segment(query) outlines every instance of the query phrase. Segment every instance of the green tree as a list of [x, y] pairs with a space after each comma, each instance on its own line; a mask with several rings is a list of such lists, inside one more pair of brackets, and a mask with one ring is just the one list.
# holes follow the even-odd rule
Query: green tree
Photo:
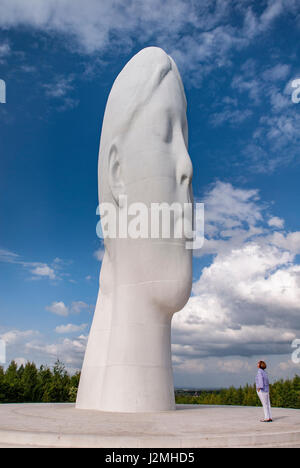
[[40, 366], [38, 373], [37, 380], [37, 401], [44, 402], [50, 402], [50, 398], [48, 397], [48, 393], [47, 393], [51, 383], [53, 376], [51, 371], [48, 367], [44, 366]]
[[7, 369], [5, 373], [4, 381], [6, 385], [6, 392], [4, 402], [19, 402], [23, 400], [23, 395], [21, 381], [20, 377], [18, 373], [17, 365], [15, 361], [12, 361]]
[[73, 376], [72, 375], [70, 380], [69, 397], [69, 401], [72, 402], [76, 402], [77, 394], [80, 378], [81, 373], [80, 372], [76, 372]]
[[5, 375], [4, 370], [2, 366], [0, 366], [0, 402], [6, 401], [5, 400], [7, 392], [7, 385], [5, 381]]
[[70, 377], [68, 375], [64, 365], [61, 361], [57, 360], [53, 368], [53, 374], [50, 385], [46, 392], [47, 400], [54, 402], [65, 402], [69, 400]]
[[21, 376], [21, 383], [23, 391], [23, 401], [28, 402], [38, 402], [38, 372], [35, 364], [33, 363], [27, 362]]

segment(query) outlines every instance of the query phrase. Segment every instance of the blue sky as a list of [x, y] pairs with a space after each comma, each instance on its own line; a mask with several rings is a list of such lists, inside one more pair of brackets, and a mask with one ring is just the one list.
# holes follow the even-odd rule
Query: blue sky
[[8, 103], [0, 105], [0, 334], [6, 342], [8, 359], [17, 358], [19, 362], [30, 359], [51, 365], [57, 357], [65, 361], [70, 371], [80, 368], [98, 289], [98, 280], [102, 251], [96, 235], [97, 179], [97, 162], [101, 125], [107, 97], [115, 77], [133, 54], [150, 45], [160, 46], [174, 58], [182, 75], [188, 102], [190, 153], [194, 168], [194, 194], [206, 207], [206, 241], [202, 250], [195, 255], [193, 296], [183, 312], [175, 316], [173, 330], [173, 348], [175, 385], [211, 387], [252, 382], [256, 359], [264, 358], [271, 363], [271, 378], [293, 376], [300, 368], [291, 362], [292, 340], [300, 337], [300, 285], [299, 166], [300, 105], [292, 102], [292, 81], [300, 77], [299, 56], [300, 7], [296, 0], [248, 1], [211, 1], [152, 0], [121, 2], [86, 0], [83, 7], [78, 0], [45, 1], [0, 0], [0, 78], [6, 81]]

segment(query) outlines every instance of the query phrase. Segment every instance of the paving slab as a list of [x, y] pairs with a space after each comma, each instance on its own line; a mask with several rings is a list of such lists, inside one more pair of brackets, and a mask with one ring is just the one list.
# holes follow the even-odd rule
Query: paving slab
[[300, 410], [273, 408], [273, 423], [261, 423], [262, 409], [258, 407], [216, 406], [198, 405], [177, 405], [176, 411], [149, 413], [116, 413], [79, 410], [72, 404], [2, 404], [0, 408], [0, 447], [18, 446], [27, 447], [93, 447], [116, 448], [181, 448], [214, 447], [300, 447]]

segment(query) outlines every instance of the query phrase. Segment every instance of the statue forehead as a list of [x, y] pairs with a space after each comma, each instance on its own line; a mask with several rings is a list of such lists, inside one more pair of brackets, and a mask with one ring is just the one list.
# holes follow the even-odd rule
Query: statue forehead
[[117, 77], [115, 81], [114, 85], [124, 80], [128, 83], [132, 82], [136, 82], [139, 76], [146, 75], [152, 72], [159, 67], [166, 67], [169, 71], [172, 66], [170, 58], [162, 49], [155, 47], [149, 47], [142, 50], [130, 59], [123, 68]]
[[[135, 126], [134, 124], [139, 118], [144, 109], [149, 109], [148, 105], [158, 93], [160, 87], [164, 87], [166, 93], [174, 92], [174, 99], [178, 110], [185, 113], [186, 107], [186, 101], [183, 87], [180, 76], [175, 63], [162, 49], [151, 47], [141, 51], [128, 62], [115, 80], [108, 99], [103, 123], [101, 139], [101, 145], [102, 149], [107, 148], [116, 138], [120, 141], [124, 139], [126, 133]], [[169, 90], [165, 86], [167, 82], [171, 88]]]
[[180, 76], [175, 63], [172, 58], [167, 55], [162, 49], [155, 47], [149, 47], [142, 50], [137, 54], [126, 64], [117, 77], [112, 87], [108, 100], [108, 104], [113, 106], [117, 103], [133, 100], [137, 103], [145, 98], [151, 97], [167, 79], [172, 87], [180, 89], [185, 106], [186, 100], [184, 91]]

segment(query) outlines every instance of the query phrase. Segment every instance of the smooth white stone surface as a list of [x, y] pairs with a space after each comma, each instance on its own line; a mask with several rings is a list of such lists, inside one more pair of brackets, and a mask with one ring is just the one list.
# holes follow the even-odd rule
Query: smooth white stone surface
[[[105, 239], [106, 249], [101, 269], [99, 293], [83, 366], [76, 407], [82, 409], [124, 412], [162, 411], [175, 409], [170, 339], [172, 315], [183, 308], [189, 298], [192, 284], [192, 251], [185, 248], [185, 239], [117, 239]], [[128, 205], [141, 201], [148, 207], [153, 203], [188, 203], [192, 201], [192, 165], [188, 152], [188, 130], [186, 114], [186, 99], [180, 76], [174, 61], [160, 48], [152, 47], [142, 50], [130, 60], [115, 80], [107, 104], [103, 122], [99, 155], [99, 201], [113, 203], [119, 215], [125, 211], [119, 200], [119, 196], [127, 196]]]
[[259, 423], [263, 414], [262, 408], [183, 405], [177, 405], [177, 411], [150, 413], [135, 413], [135, 414], [78, 410], [71, 404], [15, 404], [11, 405], [0, 405], [0, 446], [72, 447], [137, 448], [143, 447], [158, 448], [232, 447], [295, 447], [300, 445], [300, 410], [279, 409], [273, 408], [274, 422], [269, 424]]

